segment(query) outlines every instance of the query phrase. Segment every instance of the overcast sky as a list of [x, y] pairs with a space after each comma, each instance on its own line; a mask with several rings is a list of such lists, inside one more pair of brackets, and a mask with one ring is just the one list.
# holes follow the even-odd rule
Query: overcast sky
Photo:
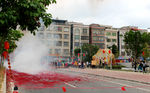
[[140, 28], [149, 28], [150, 26], [150, 0], [57, 0], [57, 4], [50, 5], [47, 12], [52, 13], [53, 17], [54, 18], [58, 17], [60, 19], [64, 19], [70, 21], [81, 22], [88, 25], [88, 24], [95, 23], [106, 25], [111, 25], [114, 27], [129, 26], [127, 25], [137, 26]]

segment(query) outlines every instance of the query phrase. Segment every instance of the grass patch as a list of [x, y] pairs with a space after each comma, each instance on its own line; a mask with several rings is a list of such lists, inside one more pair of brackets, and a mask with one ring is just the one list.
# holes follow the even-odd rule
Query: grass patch
[[0, 89], [1, 89], [4, 78], [4, 74], [5, 68], [4, 67], [0, 67]]

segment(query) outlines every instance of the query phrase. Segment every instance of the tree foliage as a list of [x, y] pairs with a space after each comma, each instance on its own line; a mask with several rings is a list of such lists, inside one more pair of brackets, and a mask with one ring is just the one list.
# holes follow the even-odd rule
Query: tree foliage
[[16, 30], [10, 31], [12, 30], [8, 31], [7, 37], [3, 38], [4, 37], [0, 37], [0, 43], [1, 41], [0, 48], [1, 46], [0, 50], [0, 54], [4, 53], [2, 52], [7, 50], [4, 49], [4, 42], [7, 41], [9, 42], [9, 45], [10, 47], [8, 51], [9, 53], [13, 52], [16, 47], [17, 47], [16, 42], [17, 41], [23, 36], [23, 32], [22, 34], [21, 31]]
[[48, 4], [56, 3], [56, 1], [54, 0], [0, 0], [0, 35], [3, 36], [5, 35], [6, 36], [11, 29], [12, 32], [13, 28], [15, 31], [18, 25], [19, 25], [21, 30], [26, 30], [26, 29], [34, 33], [34, 29], [35, 31], [39, 26], [40, 28], [40, 17], [44, 22], [45, 26], [48, 26], [51, 22], [52, 15], [46, 12], [47, 7], [46, 6], [50, 5]]
[[112, 46], [112, 53], [116, 56], [114, 57], [118, 57], [119, 53], [118, 48], [114, 43]]
[[17, 47], [16, 42], [17, 41], [23, 36], [23, 32], [22, 34], [21, 31], [15, 30], [11, 31], [13, 30], [9, 30], [7, 34], [7, 37], [4, 38], [3, 36], [0, 36], [0, 43], [1, 41], [0, 48], [0, 58], [1, 56], [0, 64], [2, 67], [3, 63], [2, 65], [3, 59], [3, 52], [8, 50], [4, 49], [4, 42], [7, 41], [9, 42], [9, 46], [8, 53], [9, 53], [13, 52], [16, 47]]
[[143, 47], [144, 56], [143, 54], [144, 59], [145, 59], [149, 57], [150, 57], [150, 49], [148, 44], [146, 42], [144, 49]]
[[144, 32], [146, 33], [142, 33], [139, 31], [131, 31], [133, 30], [130, 31], [125, 33], [124, 38], [125, 45], [126, 51], [130, 52], [128, 51], [130, 51], [135, 59], [136, 59], [140, 56], [141, 56], [143, 49], [145, 46], [145, 44], [150, 42], [150, 40], [149, 42], [150, 38], [148, 37], [150, 37], [148, 33]]
[[[92, 56], [96, 54], [99, 48], [100, 47], [90, 44], [83, 44], [82, 49], [82, 53], [85, 53], [85, 57], [82, 57], [82, 58], [84, 62], [89, 61], [89, 63], [92, 59]], [[78, 52], [79, 54], [81, 50], [80, 49], [80, 48], [78, 48], [74, 50], [75, 55], [78, 56]]]

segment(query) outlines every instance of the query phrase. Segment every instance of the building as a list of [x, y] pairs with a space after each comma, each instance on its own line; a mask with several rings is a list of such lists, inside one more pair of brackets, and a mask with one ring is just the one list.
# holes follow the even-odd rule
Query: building
[[105, 38], [106, 36], [105, 45], [106, 45], [105, 48], [109, 48], [113, 45], [119, 46], [118, 45], [118, 29], [116, 28], [108, 28], [110, 29], [105, 29]]
[[64, 58], [70, 57], [70, 33], [71, 28], [70, 24], [68, 24], [67, 20], [54, 20], [53, 18], [52, 23], [52, 24], [46, 28], [42, 23], [41, 26], [38, 30], [37, 32], [37, 36], [41, 39], [42, 42], [46, 44], [49, 48], [49, 52], [50, 56], [58, 57], [62, 56], [60, 57], [66, 57]]
[[89, 35], [90, 39], [89, 37], [89, 43], [95, 45], [99, 46], [99, 48], [104, 49], [106, 48], [106, 46], [105, 42], [107, 38], [105, 35], [105, 29], [110, 29], [111, 27], [112, 26], [108, 26], [96, 24], [91, 24], [89, 28], [90, 28], [89, 31], [90, 32]]
[[87, 25], [85, 25], [81, 23], [73, 22], [68, 23], [71, 25], [71, 43], [70, 50], [71, 48], [70, 54], [73, 55], [73, 53], [74, 49], [79, 48], [84, 44], [89, 44], [89, 26]]

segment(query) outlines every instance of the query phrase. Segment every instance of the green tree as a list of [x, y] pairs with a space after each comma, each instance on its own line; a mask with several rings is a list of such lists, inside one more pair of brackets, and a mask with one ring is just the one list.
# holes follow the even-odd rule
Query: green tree
[[18, 31], [16, 30], [19, 26], [19, 29], [24, 30], [30, 31], [31, 33], [35, 34], [35, 30], [39, 28], [41, 26], [40, 22], [42, 18], [43, 21], [45, 26], [47, 27], [51, 22], [52, 15], [50, 13], [46, 13], [47, 6], [50, 4], [55, 3], [56, 3], [56, 0], [0, 0], [0, 44], [1, 42], [0, 49], [0, 53], [2, 54], [3, 50], [4, 52], [3, 45], [4, 47], [3, 42], [7, 40], [10, 44], [10, 46], [9, 53], [13, 51], [17, 46], [16, 47], [15, 41], [17, 41], [20, 37], [21, 39], [22, 34]]
[[[100, 47], [90, 44], [83, 44], [82, 49], [82, 53], [85, 53], [85, 58], [83, 55], [82, 58], [84, 62], [88, 61], [91, 62], [92, 58], [92, 56], [96, 54], [99, 48]], [[75, 55], [78, 56], [78, 53], [80, 53], [80, 48], [78, 48], [74, 50]]]
[[[18, 46], [16, 44], [15, 42], [18, 41], [23, 36], [23, 33], [21, 33], [21, 31], [15, 30], [12, 31], [10, 30], [10, 31], [8, 31], [7, 37], [4, 38], [0, 36], [0, 41], [1, 41], [1, 44], [0, 45], [1, 48], [0, 49], [1, 62], [0, 63], [2, 63], [3, 60], [3, 56], [2, 56], [3, 51], [6, 51], [6, 49], [4, 49], [4, 42], [7, 41], [9, 42], [9, 45], [10, 47], [9, 47], [8, 53], [10, 53], [13, 52], [15, 48]], [[1, 65], [2, 65], [2, 64]]]
[[118, 48], [114, 43], [112, 46], [112, 53], [116, 56], [114, 57], [118, 57], [119, 53]]
[[146, 42], [144, 49], [143, 47], [144, 56], [143, 54], [144, 59], [145, 59], [149, 57], [150, 57], [150, 49], [148, 44]]
[[132, 53], [133, 57], [133, 58], [137, 59], [140, 55], [141, 56], [142, 51], [145, 46], [145, 43], [148, 42], [144, 40], [147, 40], [145, 36], [144, 37], [145, 33], [141, 34], [143, 33], [140, 33], [140, 31], [131, 31], [133, 30], [130, 31], [125, 33], [124, 38], [125, 45], [126, 51], [130, 52], [129, 51]]
[[51, 21], [52, 15], [50, 13], [46, 13], [47, 6], [50, 4], [55, 3], [56, 3], [56, 0], [0, 0], [0, 36], [7, 36], [8, 32], [13, 30], [17, 30], [16, 29], [18, 25], [21, 30], [27, 30], [33, 32], [31, 33], [35, 33], [34, 31], [41, 25], [40, 22], [40, 18], [42, 19], [46, 27], [51, 23]]

